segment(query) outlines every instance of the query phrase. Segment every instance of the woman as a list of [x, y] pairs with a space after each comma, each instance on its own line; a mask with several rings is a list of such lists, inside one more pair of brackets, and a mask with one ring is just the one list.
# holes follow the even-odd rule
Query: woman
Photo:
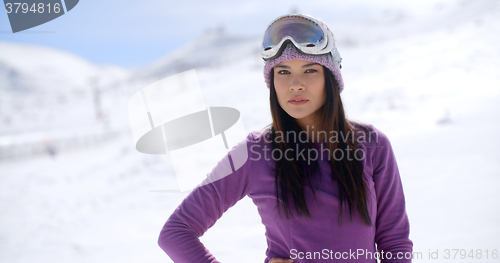
[[[371, 125], [357, 123], [346, 120], [340, 95], [344, 87], [340, 71], [340, 56], [335, 46], [333, 35], [328, 27], [320, 20], [304, 15], [288, 15], [277, 18], [269, 25], [264, 37], [262, 54], [265, 61], [264, 76], [270, 92], [270, 104], [273, 122], [264, 132], [253, 132], [243, 141], [230, 151], [229, 156], [247, 147], [249, 158], [243, 166], [231, 174], [214, 182], [195, 188], [172, 214], [163, 227], [159, 239], [159, 246], [176, 262], [218, 262], [198, 239], [223, 213], [247, 194], [256, 205], [265, 227], [268, 247], [265, 262], [377, 262], [377, 258], [384, 262], [411, 262], [412, 242], [409, 238], [409, 224], [405, 209], [405, 202], [401, 181], [392, 148], [386, 136]], [[216, 175], [219, 163], [209, 176]]]

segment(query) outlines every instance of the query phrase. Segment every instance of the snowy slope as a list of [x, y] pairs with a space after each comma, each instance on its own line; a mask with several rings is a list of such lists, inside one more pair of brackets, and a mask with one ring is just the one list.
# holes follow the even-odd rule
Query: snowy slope
[[81, 137], [82, 135], [91, 133], [98, 134], [103, 132], [103, 125], [106, 121], [106, 115], [97, 120], [96, 101], [96, 87], [102, 90], [130, 76], [128, 70], [112, 65], [97, 66], [82, 58], [68, 52], [46, 47], [0, 42], [0, 153], [5, 150], [6, 145], [14, 144], [18, 146], [24, 142], [24, 147], [31, 145], [36, 142], [48, 139], [55, 141], [61, 138]]
[[223, 28], [213, 30], [207, 30], [200, 36], [191, 41], [181, 48], [169, 54], [155, 62], [151, 65], [139, 71], [137, 77], [142, 78], [161, 79], [167, 76], [194, 68], [219, 67], [224, 67], [234, 63], [238, 63], [242, 57], [255, 56], [259, 57], [259, 39], [243, 36], [237, 36], [230, 34]]
[[[56, 93], [62, 93], [66, 91], [86, 91], [93, 78], [99, 78], [100, 83], [105, 85], [122, 78], [126, 78], [129, 72], [126, 70], [117, 66], [109, 65], [98, 66], [88, 61], [83, 58], [68, 52], [46, 47], [0, 41], [0, 91], [4, 92], [8, 91], [14, 93], [29, 92], [41, 94]], [[24, 85], [17, 86], [16, 83], [23, 83]]]
[[[483, 249], [483, 259], [467, 258], [459, 262], [499, 262], [491, 258], [492, 249], [500, 249], [500, 210], [500, 196], [497, 191], [500, 186], [500, 155], [497, 149], [500, 145], [500, 74], [500, 39], [495, 32], [500, 32], [500, 14], [495, 1], [447, 2], [424, 16], [401, 18], [398, 23], [386, 18], [345, 25], [331, 25], [339, 40], [339, 47], [343, 60], [343, 74], [346, 86], [342, 96], [349, 118], [373, 124], [388, 135], [395, 152], [405, 191], [415, 252], [422, 252], [423, 258], [414, 262], [452, 262], [444, 258], [444, 249]], [[61, 153], [54, 158], [44, 157], [0, 163], [0, 262], [171, 262], [156, 244], [157, 237], [164, 222], [186, 195], [154, 193], [148, 191], [177, 188], [170, 160], [166, 156], [142, 155], [133, 148], [131, 134], [127, 132], [112, 141], [86, 150]], [[269, 123], [268, 94], [262, 75], [262, 61], [251, 48], [240, 58], [223, 63], [195, 64], [210, 60], [221, 50], [204, 49], [199, 55], [207, 58], [199, 61], [193, 56], [183, 62], [179, 55], [202, 46], [203, 41], [195, 41], [182, 50], [161, 60], [137, 75], [144, 77], [128, 84], [118, 84], [103, 94], [103, 104], [110, 119], [125, 131], [128, 127], [127, 102], [131, 94], [148, 84], [149, 79], [162, 78], [172, 62], [196, 67], [207, 105], [234, 107], [241, 111], [246, 132], [260, 129]], [[263, 227], [252, 200], [245, 198], [226, 213], [201, 239], [221, 262], [263, 262], [266, 246]], [[427, 252], [438, 249], [439, 260], [430, 260]], [[237, 44], [252, 46], [257, 40]], [[69, 119], [73, 111], [61, 115]], [[486, 248], [490, 254], [490, 260], [485, 259]]]

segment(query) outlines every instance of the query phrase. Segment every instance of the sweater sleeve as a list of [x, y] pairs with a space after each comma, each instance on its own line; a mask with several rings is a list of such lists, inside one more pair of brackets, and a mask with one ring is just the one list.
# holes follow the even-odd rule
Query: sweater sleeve
[[377, 201], [377, 209], [376, 226], [375, 241], [377, 245], [377, 249], [383, 256], [382, 263], [396, 262], [411, 262], [410, 255], [413, 247], [413, 243], [409, 238], [409, 222], [405, 207], [405, 199], [401, 180], [398, 168], [391, 144], [385, 134], [377, 130], [375, 155], [373, 160], [374, 168], [373, 176], [375, 185]]
[[[248, 158], [244, 164], [237, 170], [226, 176], [207, 184], [196, 187], [182, 202], [173, 212], [164, 225], [160, 233], [158, 242], [159, 246], [163, 249], [174, 262], [199, 263], [215, 263], [219, 262], [215, 258], [203, 244], [199, 239], [223, 214], [227, 210], [248, 194], [249, 189], [248, 184], [252, 161]], [[254, 139], [251, 132], [247, 138], [231, 149], [227, 156], [235, 156], [235, 153], [245, 151], [250, 148], [248, 142]], [[209, 179], [216, 178], [220, 178], [217, 173], [227, 168], [226, 155], [213, 169], [208, 175]]]

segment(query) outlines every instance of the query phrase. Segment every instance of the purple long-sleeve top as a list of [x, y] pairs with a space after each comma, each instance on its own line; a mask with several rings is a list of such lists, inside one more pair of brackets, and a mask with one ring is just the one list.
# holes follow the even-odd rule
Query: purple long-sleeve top
[[[244, 197], [249, 196], [257, 207], [266, 231], [267, 246], [265, 263], [274, 257], [295, 259], [294, 263], [309, 262], [377, 262], [376, 257], [380, 258], [382, 262], [411, 262], [412, 242], [409, 238], [409, 223], [405, 208], [405, 200], [401, 181], [395, 157], [387, 136], [371, 125], [367, 125], [369, 130], [364, 141], [360, 141], [363, 152], [364, 174], [368, 186], [367, 206], [373, 225], [369, 226], [365, 225], [356, 209], [353, 209], [352, 221], [349, 217], [349, 212], [345, 209], [339, 226], [339, 201], [337, 184], [331, 180], [331, 172], [326, 150], [318, 159], [319, 167], [318, 171], [320, 180], [314, 180], [312, 186], [316, 189], [314, 198], [310, 188], [306, 187], [305, 196], [311, 217], [280, 218], [276, 209], [274, 165], [274, 161], [270, 155], [271, 143], [263, 138], [263, 133], [251, 132], [246, 139], [232, 148], [229, 154], [237, 152], [247, 146], [248, 160], [236, 171], [214, 182], [197, 187], [188, 195], [167, 220], [159, 236], [159, 245], [170, 257], [174, 262], [201, 263], [212, 263], [219, 262], [198, 239], [231, 207]], [[223, 165], [221, 160], [210, 173], [214, 173]], [[314, 143], [318, 150], [326, 148], [326, 144]]]

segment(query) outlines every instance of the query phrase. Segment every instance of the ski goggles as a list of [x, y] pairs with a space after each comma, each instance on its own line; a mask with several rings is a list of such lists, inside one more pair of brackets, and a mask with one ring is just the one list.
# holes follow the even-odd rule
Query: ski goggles
[[269, 25], [264, 35], [262, 50], [262, 57], [265, 61], [268, 60], [273, 59], [280, 55], [285, 46], [285, 42], [291, 42], [297, 49], [306, 54], [317, 55], [327, 54], [328, 53], [335, 49], [333, 34], [324, 26], [314, 18], [304, 15], [286, 15], [277, 18]]

